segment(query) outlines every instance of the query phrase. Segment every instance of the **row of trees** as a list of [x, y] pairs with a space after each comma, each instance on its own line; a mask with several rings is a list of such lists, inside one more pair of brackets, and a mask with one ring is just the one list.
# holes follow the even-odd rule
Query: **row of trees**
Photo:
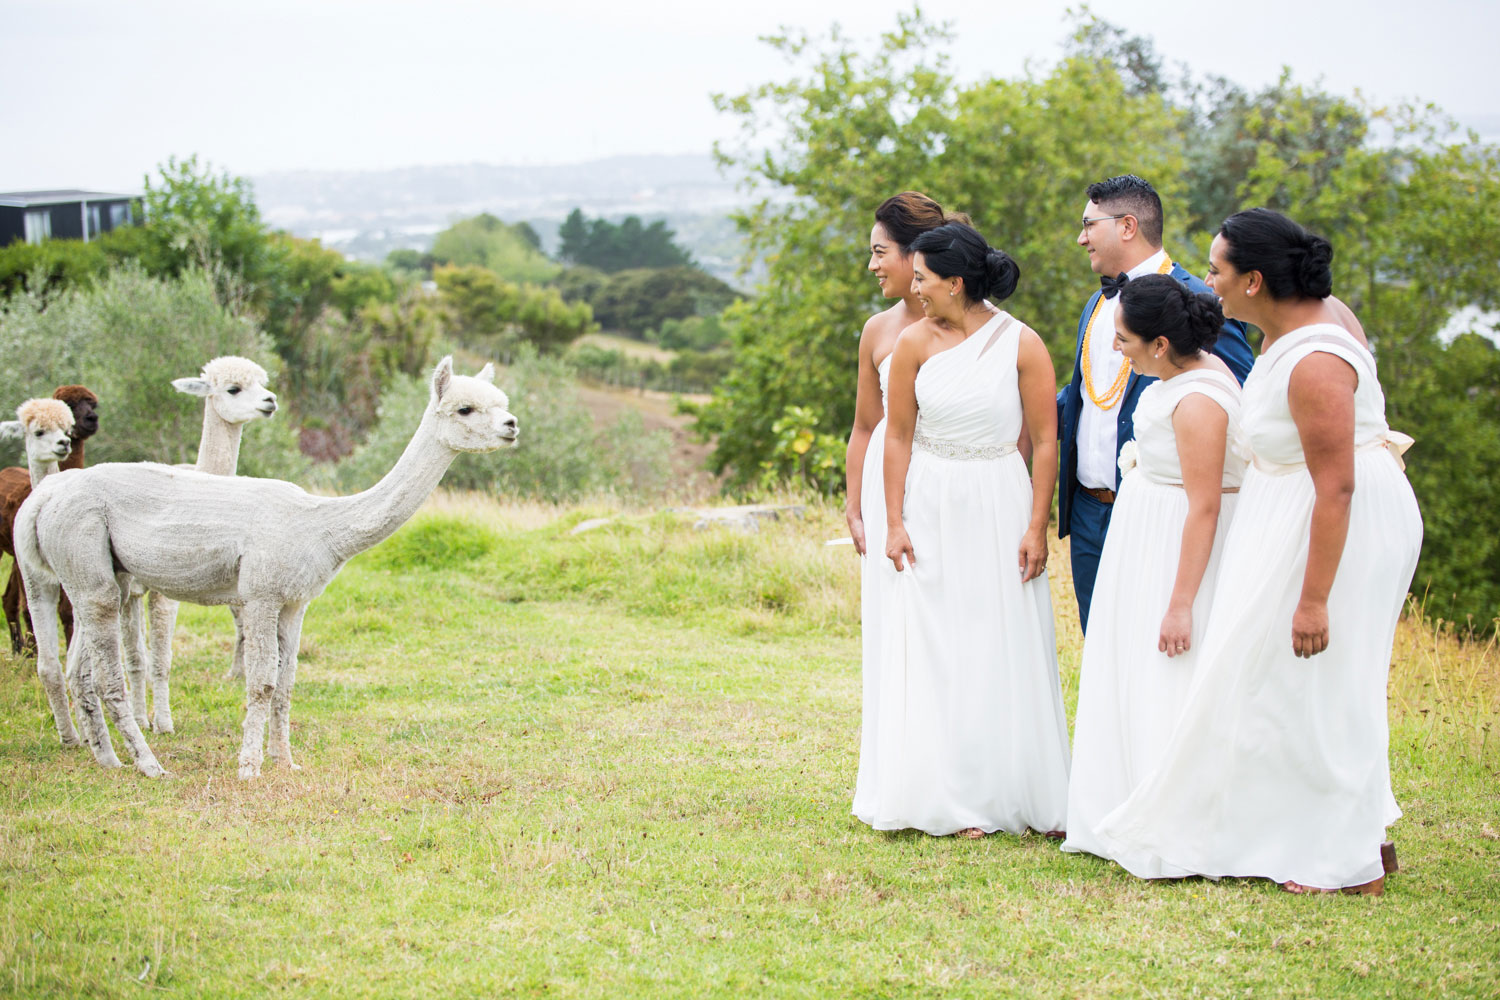
[[[1379, 356], [1391, 423], [1420, 439], [1408, 469], [1425, 511], [1427, 538], [1417, 584], [1434, 614], [1489, 623], [1500, 606], [1500, 523], [1491, 500], [1500, 482], [1500, 361], [1492, 344], [1472, 336], [1444, 346], [1435, 334], [1461, 306], [1500, 306], [1494, 247], [1476, 236], [1500, 225], [1500, 151], [1460, 135], [1431, 107], [1373, 108], [1297, 84], [1290, 76], [1252, 93], [1224, 80], [1170, 79], [1148, 42], [1083, 13], [1065, 55], [1055, 66], [1018, 77], [956, 84], [941, 55], [946, 31], [917, 15], [903, 17], [873, 52], [861, 52], [838, 34], [823, 40], [787, 35], [770, 41], [801, 69], [795, 77], [715, 100], [721, 111], [739, 120], [743, 139], [718, 149], [722, 164], [746, 175], [763, 197], [737, 221], [769, 273], [759, 295], [731, 306], [724, 318], [734, 349], [734, 367], [699, 417], [698, 428], [718, 442], [713, 462], [739, 484], [799, 475], [830, 491], [842, 487], [842, 440], [852, 421], [857, 335], [865, 316], [881, 308], [863, 267], [873, 207], [892, 193], [914, 187], [973, 217], [978, 228], [1020, 262], [1021, 286], [1007, 306], [1046, 338], [1063, 379], [1071, 372], [1077, 315], [1093, 279], [1073, 240], [1089, 182], [1131, 171], [1153, 180], [1166, 203], [1166, 248], [1199, 274], [1219, 220], [1243, 206], [1266, 205], [1286, 212], [1334, 241], [1336, 292], [1359, 313]], [[764, 137], [782, 136], [769, 151]]]

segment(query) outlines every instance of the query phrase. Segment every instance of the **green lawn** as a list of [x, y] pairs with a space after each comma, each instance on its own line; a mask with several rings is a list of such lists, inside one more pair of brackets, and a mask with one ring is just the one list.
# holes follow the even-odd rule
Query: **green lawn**
[[[245, 783], [235, 777], [243, 692], [222, 680], [233, 632], [225, 610], [183, 608], [176, 645], [175, 736], [147, 736], [171, 778], [150, 782], [129, 769], [105, 773], [84, 750], [60, 748], [32, 663], [0, 651], [0, 993], [30, 996], [595, 996], [1268, 997], [1500, 996], [1500, 737], [1490, 738], [1500, 692], [1495, 647], [1462, 646], [1418, 623], [1403, 627], [1392, 691], [1394, 783], [1407, 817], [1394, 829], [1403, 867], [1382, 899], [1286, 896], [1264, 881], [1145, 883], [1035, 836], [964, 840], [872, 832], [849, 816], [859, 725], [857, 582], [853, 550], [822, 546], [843, 524], [829, 507], [746, 536], [661, 516], [630, 518], [576, 537], [567, 528], [599, 510], [511, 512], [463, 501], [426, 512], [386, 544], [354, 561], [309, 612], [293, 716], [293, 750], [304, 769]], [[1056, 581], [1067, 701], [1073, 705], [1078, 640], [1065, 580]]]

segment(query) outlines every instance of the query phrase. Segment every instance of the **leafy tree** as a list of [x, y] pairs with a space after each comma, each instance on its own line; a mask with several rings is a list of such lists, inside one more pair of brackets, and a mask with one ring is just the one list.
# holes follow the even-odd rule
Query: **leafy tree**
[[[1093, 279], [1073, 241], [1087, 183], [1119, 172], [1122, 162], [1157, 180], [1165, 199], [1179, 194], [1182, 159], [1175, 137], [1180, 116], [1157, 93], [1136, 93], [1112, 63], [1069, 57], [1045, 75], [955, 87], [939, 54], [947, 32], [915, 15], [902, 17], [872, 55], [861, 56], [837, 32], [818, 49], [807, 36], [775, 38], [770, 43], [807, 66], [802, 75], [733, 97], [716, 97], [718, 109], [739, 118], [744, 142], [718, 151], [722, 164], [746, 173], [756, 189], [792, 196], [764, 199], [738, 219], [753, 255], [767, 261], [769, 275], [757, 298], [731, 306], [724, 315], [737, 364], [699, 415], [698, 429], [718, 437], [712, 463], [742, 485], [760, 479], [781, 422], [812, 400], [818, 401], [816, 432], [843, 438], [852, 420], [858, 331], [869, 314], [883, 307], [863, 267], [874, 207], [903, 188], [922, 189], [950, 209], [968, 212], [982, 232], [1017, 259], [1022, 273], [1018, 294], [1005, 307], [1034, 327], [1049, 345], [1063, 377], [1069, 372], [1077, 313]], [[785, 136], [771, 151], [763, 150], [767, 133]]]
[[627, 216], [619, 225], [602, 218], [589, 220], [576, 207], [559, 229], [560, 244], [559, 258], [568, 263], [613, 272], [631, 268], [674, 268], [690, 266], [692, 262], [689, 254], [674, 243], [673, 233], [661, 219], [647, 226], [636, 216]]
[[436, 235], [430, 255], [434, 265], [475, 266], [488, 268], [510, 282], [544, 283], [554, 277], [560, 268], [540, 251], [540, 241], [533, 229], [525, 223], [510, 225], [486, 213], [457, 223]]
[[679, 319], [666, 319], [658, 329], [648, 330], [644, 338], [669, 350], [685, 350], [706, 351], [720, 346], [727, 338], [727, 333], [718, 315], [697, 315]]
[[692, 266], [662, 269], [629, 269], [609, 275], [590, 299], [594, 317], [603, 328], [622, 331], [639, 338], [648, 330], [670, 320], [681, 320], [695, 316], [716, 314], [740, 297], [732, 287]]
[[1407, 454], [1407, 474], [1419, 499], [1424, 523], [1424, 542], [1413, 590], [1431, 618], [1440, 617], [1485, 634], [1500, 625], [1500, 520], [1495, 513], [1494, 497], [1500, 488], [1500, 349], [1479, 335], [1465, 334], [1445, 348], [1430, 340], [1412, 349], [1413, 363], [1403, 378], [1387, 387], [1388, 417], [1394, 428], [1412, 433], [1418, 440]]
[[418, 275], [429, 275], [434, 264], [431, 255], [415, 249], [402, 248], [390, 252], [385, 259], [385, 267], [394, 273], [413, 276]]
[[138, 258], [149, 273], [177, 275], [190, 266], [200, 266], [215, 274], [222, 300], [241, 296], [253, 302], [261, 299], [269, 261], [268, 232], [260, 218], [248, 180], [217, 171], [194, 155], [182, 160], [171, 157], [159, 169], [155, 184], [148, 174], [144, 180], [144, 206], [148, 222], [141, 232], [145, 239], [137, 250]]
[[450, 322], [450, 329], [462, 342], [507, 350], [526, 340], [542, 352], [557, 352], [580, 336], [597, 328], [587, 303], [566, 303], [556, 289], [509, 283], [487, 268], [440, 266], [434, 273]]

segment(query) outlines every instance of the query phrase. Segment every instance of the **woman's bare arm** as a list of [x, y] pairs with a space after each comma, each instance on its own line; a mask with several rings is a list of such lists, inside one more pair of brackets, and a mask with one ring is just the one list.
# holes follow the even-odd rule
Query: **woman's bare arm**
[[1025, 427], [1029, 434], [1031, 449], [1031, 474], [1033, 493], [1032, 517], [1017, 554], [1023, 582], [1034, 580], [1045, 568], [1047, 553], [1047, 529], [1058, 472], [1058, 450], [1055, 370], [1050, 355], [1040, 337], [1029, 328], [1023, 326], [1018, 351], [1018, 380]]

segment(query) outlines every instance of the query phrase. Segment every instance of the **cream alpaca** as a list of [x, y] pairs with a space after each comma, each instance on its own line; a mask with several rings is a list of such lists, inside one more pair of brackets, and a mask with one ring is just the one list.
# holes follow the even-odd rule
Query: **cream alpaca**
[[[204, 417], [195, 470], [217, 475], [235, 476], [243, 428], [249, 421], [272, 416], [277, 410], [276, 395], [267, 389], [268, 375], [260, 365], [243, 357], [223, 356], [204, 364], [199, 377], [175, 379], [172, 384], [178, 391], [204, 398]], [[170, 678], [173, 636], [179, 603], [154, 592], [150, 596], [150, 674], [153, 693], [149, 727], [164, 734], [174, 732], [170, 703]], [[126, 647], [133, 709], [139, 726], [148, 726], [145, 691], [139, 597], [133, 586], [126, 633]], [[235, 610], [236, 640], [234, 661], [241, 675], [244, 638], [238, 615]]]
[[[45, 478], [56, 478], [58, 463], [67, 458], [72, 449], [73, 412], [65, 402], [52, 399], [30, 399], [17, 408], [18, 420], [0, 423], [0, 438], [21, 435], [24, 439], [33, 493]], [[69, 713], [65, 686], [61, 667], [55, 656], [46, 664], [38, 657], [38, 671], [64, 745], [77, 745], [78, 741]], [[58, 624], [55, 598], [51, 612], [43, 624], [51, 629], [50, 642], [56, 649]]]
[[[319, 497], [281, 481], [214, 476], [152, 464], [106, 465], [54, 475], [39, 486], [19, 512], [16, 529], [17, 554], [39, 626], [39, 661], [57, 664], [56, 605], [60, 585], [73, 597], [83, 660], [78, 671], [80, 707], [96, 759], [105, 766], [119, 766], [99, 707], [100, 694], [138, 769], [151, 777], [164, 774], [127, 705], [118, 647], [118, 588], [113, 570], [116, 562], [147, 587], [175, 600], [239, 608], [246, 639], [246, 710], [238, 768], [242, 779], [260, 775], [269, 720], [271, 759], [292, 768], [289, 715], [305, 609], [350, 558], [387, 537], [411, 516], [432, 491], [458, 453], [493, 451], [515, 443], [518, 428], [505, 394], [494, 386], [492, 365], [475, 377], [453, 376], [451, 358], [443, 358], [432, 375], [430, 400], [416, 433], [394, 468], [373, 488], [349, 497]], [[72, 725], [53, 703], [59, 731], [66, 742]], [[95, 695], [96, 676], [104, 689]]]
[[55, 399], [37, 398], [28, 400], [16, 408], [17, 420], [0, 422], [0, 438], [20, 436], [24, 438], [29, 471], [34, 488], [43, 477], [57, 471], [58, 463], [67, 458], [72, 449], [71, 433], [74, 425], [74, 414], [66, 403]]

